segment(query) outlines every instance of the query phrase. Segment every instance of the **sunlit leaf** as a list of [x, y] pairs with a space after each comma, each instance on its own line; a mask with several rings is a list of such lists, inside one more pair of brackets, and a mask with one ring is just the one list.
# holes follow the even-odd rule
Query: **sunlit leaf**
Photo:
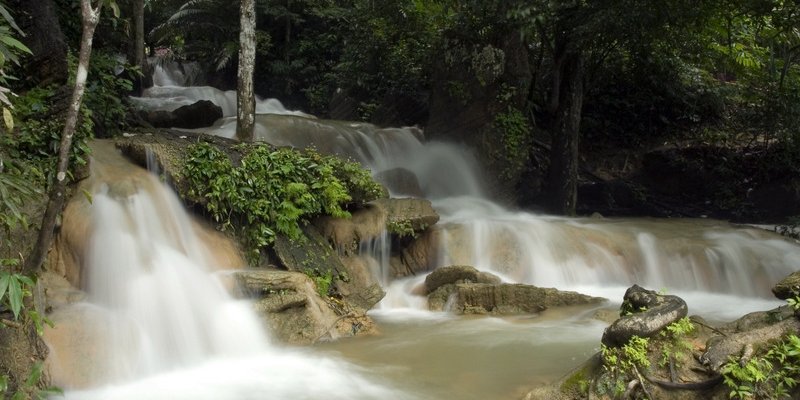
[[5, 125], [8, 130], [8, 131], [12, 131], [14, 128], [14, 120], [10, 110], [6, 107], [3, 107], [3, 111], [2, 112]]

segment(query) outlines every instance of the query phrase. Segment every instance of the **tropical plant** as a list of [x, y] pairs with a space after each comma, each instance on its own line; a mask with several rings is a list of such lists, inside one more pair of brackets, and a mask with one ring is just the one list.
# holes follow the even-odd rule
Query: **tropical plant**
[[362, 193], [379, 193], [378, 185], [370, 179], [339, 179], [337, 167], [348, 165], [344, 173], [357, 168], [332, 157], [326, 157], [309, 150], [304, 152], [290, 149], [275, 149], [263, 144], [240, 144], [234, 149], [241, 153], [241, 161], [235, 167], [229, 156], [211, 144], [201, 142], [190, 147], [182, 175], [188, 183], [188, 193], [191, 199], [202, 205], [223, 230], [233, 230], [239, 234], [247, 249], [247, 254], [252, 262], [257, 262], [262, 249], [273, 243], [276, 234], [282, 234], [296, 241], [304, 238], [302, 228], [314, 216], [324, 214], [340, 217], [350, 217], [345, 208], [353, 198], [348, 191], [349, 186]]

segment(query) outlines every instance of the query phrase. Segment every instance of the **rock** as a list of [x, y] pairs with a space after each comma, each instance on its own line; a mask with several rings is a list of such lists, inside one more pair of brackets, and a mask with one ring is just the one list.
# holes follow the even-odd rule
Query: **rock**
[[345, 265], [337, 253], [314, 226], [307, 226], [304, 230], [306, 239], [297, 241], [290, 240], [284, 236], [278, 234], [273, 248], [282, 266], [291, 271], [306, 273], [312, 272], [321, 276], [330, 276], [332, 280], [332, 285], [348, 304], [362, 311], [366, 311], [370, 309], [382, 299], [385, 293], [367, 267], [363, 263], [351, 262]]
[[701, 360], [705, 365], [714, 371], [719, 372], [721, 366], [728, 362], [732, 356], [737, 360], [746, 345], [751, 345], [756, 349], [766, 349], [770, 343], [780, 339], [791, 333], [796, 334], [800, 331], [800, 321], [796, 318], [790, 318], [770, 325], [742, 332], [730, 334], [724, 337], [720, 336], [715, 337], [709, 340], [707, 344], [707, 351], [702, 355]]
[[779, 299], [785, 300], [790, 298], [796, 296], [800, 295], [800, 270], [791, 274], [785, 278], [775, 285], [772, 289], [773, 294]]
[[552, 288], [541, 288], [531, 285], [515, 284], [457, 283], [440, 286], [428, 296], [430, 309], [436, 311], [446, 310], [461, 314], [490, 314], [509, 315], [535, 313], [543, 311], [551, 307], [591, 304], [600, 303], [606, 299], [593, 297], [570, 291], [562, 291]]
[[192, 129], [212, 126], [216, 120], [222, 118], [223, 114], [221, 107], [208, 100], [201, 100], [189, 105], [182, 106], [173, 111], [175, 118], [174, 127]]
[[436, 269], [425, 278], [426, 294], [430, 294], [440, 287], [447, 284], [464, 283], [476, 283], [501, 284], [501, 279], [495, 275], [487, 272], [482, 272], [471, 266], [447, 266]]
[[397, 195], [402, 195], [421, 198], [424, 197], [424, 193], [415, 174], [409, 170], [401, 167], [387, 170], [377, 173], [373, 178]]
[[633, 336], [648, 337], [654, 335], [670, 324], [688, 315], [688, 308], [684, 300], [676, 296], [668, 295], [660, 295], [653, 291], [646, 290], [635, 284], [627, 290], [624, 296], [623, 308], [633, 313], [621, 317], [605, 330], [602, 339], [602, 343], [608, 346], [620, 346], [626, 344]]
[[387, 219], [387, 228], [390, 232], [402, 235], [405, 233], [411, 234], [420, 232], [437, 223], [440, 217], [433, 208], [430, 201], [426, 199], [408, 198], [387, 198], [373, 201], [372, 203], [386, 211]]
[[259, 269], [235, 272], [234, 276], [242, 295], [257, 299], [255, 306], [258, 313], [268, 321], [274, 335], [283, 342], [294, 344], [311, 344], [321, 340], [331, 340], [343, 337], [367, 334], [376, 332], [374, 322], [363, 313], [334, 308], [330, 303], [318, 295], [313, 281], [303, 273], [275, 270]]
[[380, 238], [386, 228], [387, 214], [385, 209], [373, 203], [369, 203], [363, 208], [355, 211], [351, 213], [351, 218], [337, 218], [326, 216], [318, 218], [314, 221], [314, 225], [323, 236], [341, 253], [345, 255], [353, 255], [357, 254], [361, 243]]
[[154, 127], [159, 128], [169, 128], [173, 127], [189, 129], [193, 129], [212, 126], [216, 120], [222, 118], [223, 114], [221, 107], [208, 100], [200, 100], [192, 104], [183, 106], [171, 111], [160, 110], [144, 112], [140, 115], [144, 120]]

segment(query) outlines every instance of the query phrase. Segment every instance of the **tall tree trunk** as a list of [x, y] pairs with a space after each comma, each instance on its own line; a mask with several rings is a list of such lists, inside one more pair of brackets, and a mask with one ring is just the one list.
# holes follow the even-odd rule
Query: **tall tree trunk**
[[[134, 25], [134, 32], [133, 61], [134, 65], [138, 66], [144, 75], [148, 75], [147, 66], [145, 60], [144, 21], [144, 0], [133, 0], [132, 4], [133, 8], [132, 13]], [[145, 86], [145, 76], [139, 76], [135, 78], [134, 93], [136, 95], [140, 95]]]
[[551, 131], [552, 139], [547, 187], [550, 201], [549, 208], [551, 212], [564, 215], [574, 215], [576, 211], [579, 151], [579, 137], [583, 98], [583, 58], [579, 51], [565, 51], [562, 61], [555, 64], [559, 78], [557, 106], [554, 112], [554, 117]]
[[60, 26], [53, 0], [15, 0], [11, 3], [18, 12], [15, 17], [20, 27], [27, 35], [20, 40], [30, 49], [33, 54], [26, 58], [26, 62], [23, 66], [26, 74], [25, 79], [31, 84], [38, 84], [45, 85], [53, 83], [61, 85], [66, 84], [68, 79], [67, 46], [65, 38]]
[[92, 49], [93, 36], [98, 23], [103, 2], [100, 2], [96, 8], [92, 7], [91, 0], [81, 0], [82, 34], [74, 89], [60, 143], [56, 178], [52, 185], [49, 195], [48, 204], [44, 214], [37, 242], [32, 253], [25, 262], [24, 271], [27, 275], [32, 275], [38, 272], [46, 256], [52, 241], [56, 219], [62, 208], [66, 197], [66, 183], [72, 139], [76, 128], [82, 99], [85, 89]]
[[248, 142], [253, 141], [254, 133], [255, 105], [255, 97], [253, 85], [253, 78], [255, 59], [255, 29], [256, 25], [255, 8], [255, 0], [240, 0], [240, 39], [238, 74], [237, 91], [237, 125], [236, 136], [239, 141]]

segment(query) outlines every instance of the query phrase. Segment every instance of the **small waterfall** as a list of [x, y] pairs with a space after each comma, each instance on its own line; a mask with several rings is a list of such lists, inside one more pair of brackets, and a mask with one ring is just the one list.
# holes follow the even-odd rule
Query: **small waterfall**
[[[95, 189], [87, 208], [91, 222], [89, 244], [83, 267], [83, 283], [89, 301], [65, 307], [60, 313], [87, 322], [79, 336], [93, 338], [77, 348], [68, 333], [58, 342], [48, 343], [58, 366], [78, 366], [58, 376], [77, 377], [76, 382], [54, 382], [67, 390], [64, 397], [71, 399], [241, 399], [248, 398], [337, 399], [416, 398], [412, 392], [394, 390], [383, 383], [379, 370], [366, 371], [332, 356], [322, 356], [271, 345], [261, 320], [257, 318], [249, 301], [232, 299], [218, 279], [218, 267], [191, 219], [174, 193], [154, 176], [126, 163], [111, 146], [94, 146], [92, 178]], [[59, 339], [58, 329], [45, 337]], [[126, 171], [124, 178], [117, 175], [118, 171]], [[74, 360], [65, 360], [71, 354]]]
[[[92, 218], [98, 222], [94, 228], [86, 269], [87, 281], [85, 286], [91, 303], [111, 312], [115, 321], [109, 333], [109, 348], [118, 353], [110, 357], [109, 374], [118, 379], [146, 376], [169, 369], [193, 364], [208, 357], [241, 355], [265, 350], [266, 339], [255, 317], [242, 302], [233, 301], [222, 286], [210, 276], [214, 269], [207, 261], [212, 259], [193, 231], [192, 225], [176, 197], [163, 189], [152, 192], [139, 191], [124, 198], [115, 198], [106, 185], [93, 195]], [[161, 188], [156, 181], [151, 187]]]

